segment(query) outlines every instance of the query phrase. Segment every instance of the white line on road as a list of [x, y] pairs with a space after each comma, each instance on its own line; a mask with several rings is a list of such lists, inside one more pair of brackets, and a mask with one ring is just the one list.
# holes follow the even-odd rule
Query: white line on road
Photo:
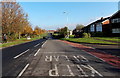
[[70, 75], [67, 76], [74, 76], [74, 75], [69, 65], [67, 65]]
[[40, 49], [38, 49], [38, 51], [33, 55], [35, 56], [39, 53]]
[[17, 58], [29, 51], [31, 49], [29, 49], [20, 54], [14, 57], [15, 60]]
[[36, 47], [40, 44], [38, 44], [33, 47]]
[[79, 63], [80, 61], [76, 56], [73, 56]]
[[19, 74], [17, 77], [18, 78], [21, 76], [22, 76], [22, 75], [28, 67], [29, 65], [28, 63]]
[[88, 59], [81, 55], [79, 56], [81, 57], [88, 62]]
[[42, 46], [42, 47], [46, 44], [47, 40], [46, 40]]
[[[87, 75], [86, 74], [83, 70], [78, 64], [77, 66], [79, 70], [84, 76], [89, 76]], [[80, 74], [79, 76], [81, 76]]]

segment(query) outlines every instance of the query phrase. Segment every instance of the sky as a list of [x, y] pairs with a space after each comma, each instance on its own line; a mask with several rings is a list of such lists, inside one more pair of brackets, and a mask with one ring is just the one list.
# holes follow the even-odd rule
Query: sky
[[[76, 24], [80, 24], [87, 25], [91, 22], [94, 21], [99, 18], [109, 16], [115, 13], [116, 11], [117, 13], [118, 7], [118, 2], [20, 2], [20, 4], [24, 10], [26, 14], [27, 13], [28, 13], [29, 19], [29, 20], [31, 23], [33, 27], [38, 26], [43, 29], [50, 30], [55, 30], [59, 28], [61, 28], [67, 25], [69, 29], [73, 30], [76, 26]], [[67, 20], [68, 17], [68, 22]], [[64, 13], [65, 12], [67, 13]]]

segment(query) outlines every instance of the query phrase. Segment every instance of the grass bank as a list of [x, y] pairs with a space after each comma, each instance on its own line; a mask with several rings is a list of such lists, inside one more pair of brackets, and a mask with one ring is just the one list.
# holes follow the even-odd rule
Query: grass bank
[[37, 36], [33, 38], [32, 38], [29, 40], [26, 38], [17, 39], [17, 40], [5, 43], [1, 44], [0, 43], [0, 48], [5, 47], [7, 47], [19, 44], [31, 41], [43, 38], [43, 36], [47, 36], [47, 33], [43, 34], [39, 36]]
[[113, 41], [120, 42], [120, 37], [93, 37], [97, 39], [106, 40]]
[[72, 41], [73, 42], [82, 43], [95, 44], [116, 44], [117, 45], [119, 43], [107, 42], [108, 41], [95, 40], [95, 39], [91, 37], [92, 38], [62, 38], [62, 40]]

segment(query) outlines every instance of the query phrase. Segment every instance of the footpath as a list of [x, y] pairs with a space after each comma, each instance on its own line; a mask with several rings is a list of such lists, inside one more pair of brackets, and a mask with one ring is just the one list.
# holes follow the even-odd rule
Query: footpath
[[99, 58], [108, 63], [118, 68], [120, 68], [120, 50], [118, 45], [107, 45], [93, 44], [95, 45], [91, 44], [82, 44], [70, 42], [69, 41], [59, 40], [61, 41], [75, 47], [79, 48], [84, 51], [89, 53], [90, 54], [94, 55], [94, 56]]

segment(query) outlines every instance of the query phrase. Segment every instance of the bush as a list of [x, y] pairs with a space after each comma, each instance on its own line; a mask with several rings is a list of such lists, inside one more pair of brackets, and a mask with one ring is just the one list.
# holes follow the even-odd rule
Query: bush
[[88, 38], [88, 34], [87, 33], [83, 33], [82, 37], [84, 38]]
[[83, 33], [82, 36], [82, 38], [90, 38], [91, 36], [91, 34], [89, 33]]
[[91, 34], [90, 33], [86, 33], [88, 34], [88, 38], [92, 37], [91, 36]]

